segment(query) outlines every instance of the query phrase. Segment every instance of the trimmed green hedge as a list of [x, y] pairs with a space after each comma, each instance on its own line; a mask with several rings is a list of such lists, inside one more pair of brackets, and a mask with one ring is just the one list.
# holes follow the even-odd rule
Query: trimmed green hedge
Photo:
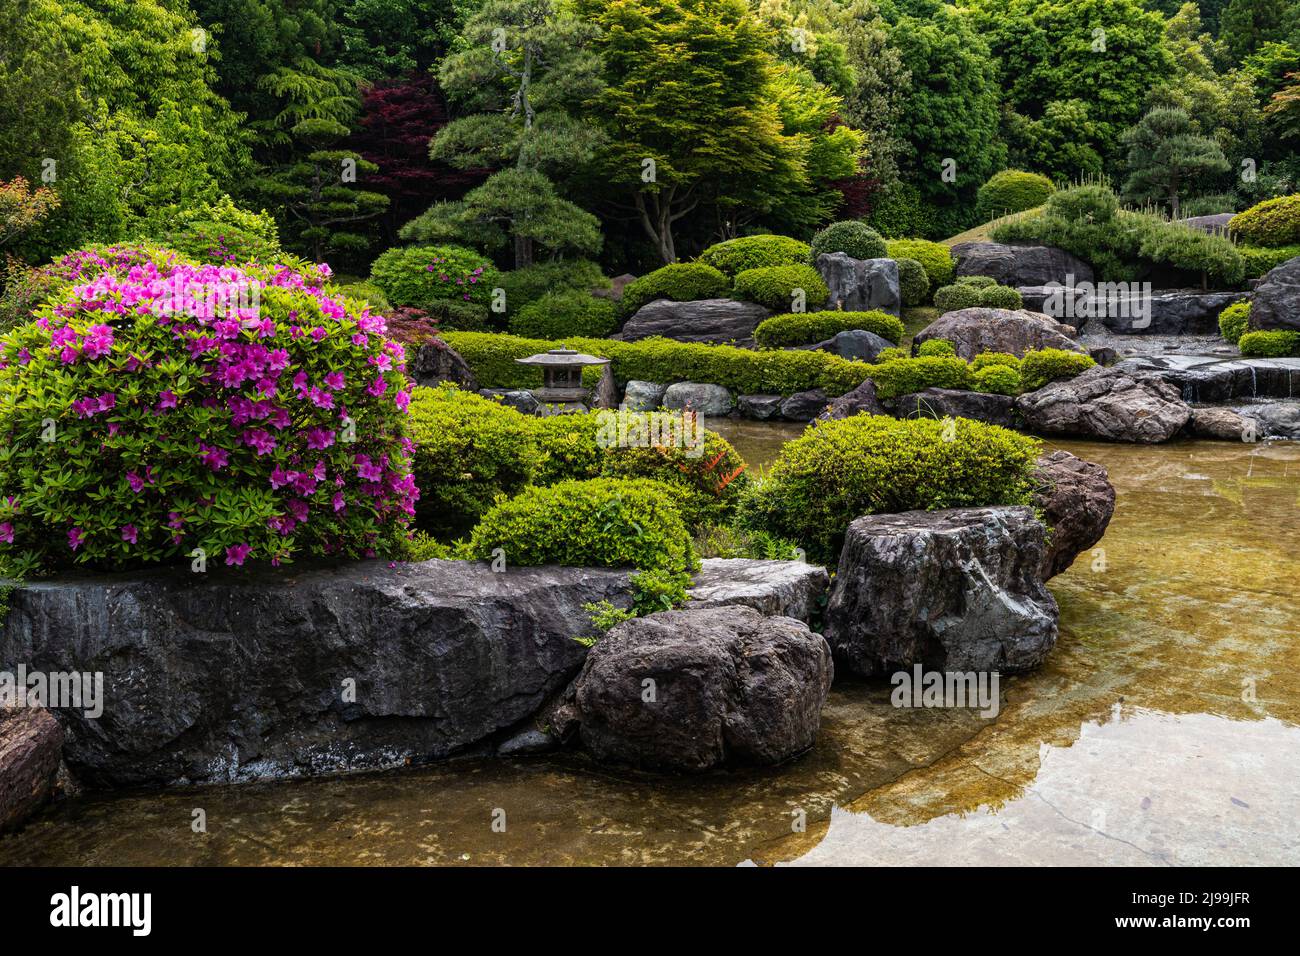
[[888, 257], [898, 260], [906, 258], [918, 261], [926, 271], [932, 290], [951, 282], [955, 272], [956, 264], [949, 247], [941, 243], [922, 239], [890, 239], [886, 244]]
[[908, 307], [923, 305], [928, 301], [931, 286], [929, 278], [923, 266], [919, 261], [909, 258], [896, 259], [899, 271], [900, 291], [903, 306]]
[[1044, 349], [1026, 352], [1020, 363], [1019, 369], [1023, 388], [1027, 391], [1034, 391], [1057, 379], [1074, 377], [1097, 363], [1088, 355], [1057, 349]]
[[917, 353], [918, 357], [941, 357], [956, 356], [955, 344], [948, 340], [939, 338], [925, 341], [918, 346]]
[[766, 476], [742, 497], [736, 521], [743, 528], [765, 531], [789, 539], [804, 548], [811, 560], [830, 565], [836, 563], [848, 524], [861, 515], [956, 507], [1028, 504], [1033, 488], [1032, 477], [1040, 445], [1036, 440], [1002, 428], [958, 417], [949, 422], [923, 418], [898, 420], [884, 416], [857, 415], [839, 421], [819, 423], [786, 445]]
[[586, 290], [565, 290], [548, 294], [518, 310], [510, 319], [510, 331], [514, 334], [527, 337], [562, 339], [575, 336], [601, 338], [616, 331], [618, 324], [617, 310], [611, 300], [594, 297]]
[[1219, 316], [1218, 323], [1222, 337], [1231, 344], [1237, 345], [1243, 334], [1248, 331], [1248, 322], [1250, 310], [1250, 301], [1245, 301], [1232, 304], [1223, 309]]
[[1238, 344], [1243, 356], [1268, 358], [1296, 356], [1300, 354], [1300, 332], [1289, 330], [1248, 331], [1240, 337]]
[[1228, 232], [1242, 242], [1251, 245], [1265, 247], [1278, 247], [1300, 244], [1300, 193], [1266, 200], [1234, 216], [1228, 223]]
[[806, 243], [790, 237], [777, 235], [756, 235], [727, 240], [709, 247], [700, 254], [697, 261], [712, 267], [733, 278], [741, 272], [751, 269], [774, 266], [805, 264], [809, 262], [810, 246]]
[[701, 263], [672, 263], [634, 280], [624, 288], [621, 300], [621, 311], [625, 317], [630, 316], [645, 304], [658, 299], [668, 299], [674, 301], [688, 301], [727, 297], [731, 290], [731, 282], [728, 277], [714, 267]]
[[870, 367], [870, 376], [875, 383], [877, 398], [885, 400], [932, 387], [940, 388], [970, 390], [974, 383], [972, 372], [968, 363], [962, 359], [950, 356], [925, 356], [921, 357], [889, 360]]
[[826, 340], [843, 331], [854, 330], [870, 331], [893, 343], [899, 342], [904, 333], [904, 326], [900, 319], [882, 311], [875, 310], [864, 312], [831, 311], [794, 313], [774, 316], [760, 323], [755, 332], [755, 341], [761, 348], [784, 348], [815, 344]]
[[1023, 385], [1020, 373], [1016, 367], [1000, 364], [991, 364], [974, 370], [973, 375], [975, 391], [1012, 396], [1020, 394]]
[[861, 221], [848, 220], [832, 223], [815, 234], [811, 243], [809, 262], [814, 263], [821, 254], [842, 252], [854, 259], [886, 258], [888, 254], [886, 243], [877, 231]]
[[981, 220], [985, 221], [1035, 208], [1045, 203], [1056, 190], [1051, 180], [1040, 174], [1008, 169], [995, 174], [978, 189], [976, 200], [976, 212]]
[[756, 268], [743, 271], [736, 276], [734, 290], [736, 298], [757, 303], [777, 311], [792, 308], [795, 290], [802, 290], [805, 305], [811, 309], [824, 305], [829, 297], [829, 290], [818, 271], [809, 265], [787, 265]]

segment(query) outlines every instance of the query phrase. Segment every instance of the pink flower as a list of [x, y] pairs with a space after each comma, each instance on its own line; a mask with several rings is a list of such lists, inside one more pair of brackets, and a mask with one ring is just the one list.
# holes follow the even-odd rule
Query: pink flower
[[242, 566], [245, 560], [252, 551], [252, 547], [246, 543], [231, 546], [226, 548], [225, 564], [229, 566]]
[[83, 529], [75, 527], [68, 532], [68, 537], [69, 547], [75, 551], [84, 543], [85, 537]]
[[135, 471], [128, 471], [126, 477], [133, 492], [138, 494], [145, 486], [145, 481]]
[[129, 543], [136, 544], [139, 530], [132, 524], [126, 524], [121, 527], [121, 535], [123, 540]]
[[322, 450], [331, 447], [335, 442], [335, 433], [331, 430], [320, 428], [311, 428], [306, 433], [307, 448], [314, 450]]
[[326, 374], [324, 378], [325, 384], [331, 389], [336, 391], [342, 389], [345, 384], [345, 377], [343, 373], [338, 371], [334, 371]]
[[215, 472], [226, 466], [229, 458], [228, 453], [225, 449], [218, 448], [213, 446], [208, 446], [201, 442], [199, 444], [201, 452], [200, 456], [211, 469]]
[[0, 524], [0, 542], [12, 544], [14, 539], [14, 530], [11, 522], [5, 521]]
[[275, 449], [278, 443], [270, 433], [261, 428], [245, 430], [241, 437], [245, 444], [255, 449], [259, 457], [269, 453]]
[[159, 396], [158, 409], [176, 408], [178, 403], [177, 396], [169, 390], [163, 390]]

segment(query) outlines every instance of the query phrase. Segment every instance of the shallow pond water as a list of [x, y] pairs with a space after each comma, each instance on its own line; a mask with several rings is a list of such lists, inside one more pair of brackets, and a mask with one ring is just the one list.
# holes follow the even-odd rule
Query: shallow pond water
[[[1062, 609], [1060, 640], [1047, 664], [1033, 674], [1002, 680], [1002, 712], [989, 720], [967, 710], [899, 710], [890, 706], [886, 681], [839, 681], [831, 693], [816, 748], [786, 766], [677, 780], [600, 769], [579, 754], [509, 760], [468, 758], [411, 770], [309, 781], [80, 797], [50, 807], [18, 834], [0, 838], [0, 864], [674, 864], [1046, 863], [1227, 864], [1300, 863], [1300, 675], [1300, 444], [1190, 443], [1148, 448], [1069, 442], [1053, 444], [1106, 465], [1119, 494], [1115, 517], [1100, 548], [1050, 583]], [[727, 431], [742, 453], [759, 465], [799, 428], [741, 425]], [[207, 833], [191, 832], [195, 808], [206, 811]], [[493, 830], [494, 811], [505, 811], [505, 832]]]

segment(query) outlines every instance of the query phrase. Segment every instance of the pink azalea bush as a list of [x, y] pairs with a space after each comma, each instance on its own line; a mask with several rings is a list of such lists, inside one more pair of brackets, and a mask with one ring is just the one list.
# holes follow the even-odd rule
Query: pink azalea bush
[[392, 248], [381, 254], [372, 265], [371, 279], [384, 293], [393, 306], [411, 306], [426, 309], [433, 303], [442, 300], [455, 300], [485, 304], [490, 301], [493, 288], [500, 285], [500, 275], [489, 259], [469, 249], [454, 245]]
[[196, 558], [237, 566], [250, 561], [284, 562], [301, 553], [357, 557], [399, 552], [418, 493], [411, 474], [403, 348], [386, 337], [384, 320], [333, 296], [323, 284], [329, 268], [197, 265], [161, 250], [138, 248], [133, 252], [99, 257], [62, 296], [37, 310], [35, 319], [0, 338], [0, 563], [9, 574], [76, 561], [110, 568]]

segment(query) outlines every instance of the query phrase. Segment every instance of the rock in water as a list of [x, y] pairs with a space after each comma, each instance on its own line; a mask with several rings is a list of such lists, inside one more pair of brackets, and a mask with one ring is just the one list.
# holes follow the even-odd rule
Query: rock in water
[[1091, 548], [1101, 540], [1114, 512], [1116, 495], [1105, 468], [1064, 451], [1056, 451], [1039, 459], [1036, 472], [1037, 488], [1034, 504], [1042, 511], [1050, 532], [1041, 572], [1044, 580], [1061, 573], [1070, 567], [1079, 554]]
[[1066, 283], [1072, 275], [1074, 283], [1093, 281], [1094, 275], [1091, 265], [1057, 247], [1008, 245], [990, 242], [966, 242], [953, 245], [952, 252], [957, 261], [956, 276], [974, 275], [991, 277], [1000, 284], [1014, 287], [1046, 285], [1051, 282]]
[[795, 393], [784, 400], [780, 407], [780, 416], [784, 419], [791, 421], [805, 423], [810, 422], [827, 409], [830, 404], [830, 400], [826, 392], [820, 388]]
[[1251, 328], [1261, 330], [1279, 329], [1300, 330], [1300, 257], [1295, 257], [1277, 266], [1268, 272], [1256, 288], [1250, 312], [1249, 323]]
[[902, 395], [895, 401], [895, 414], [900, 418], [913, 418], [917, 417], [941, 419], [947, 417], [972, 419], [1007, 428], [1015, 427], [1015, 399], [1010, 396], [956, 389], [928, 388], [921, 391]]
[[901, 293], [897, 262], [891, 259], [854, 259], [841, 252], [820, 254], [815, 264], [829, 290], [828, 308], [846, 311], [883, 311], [896, 316], [901, 315]]
[[1072, 379], [1058, 381], [1018, 397], [1017, 408], [1030, 431], [1041, 434], [1060, 434], [1118, 442], [1159, 443], [1173, 438], [1187, 425], [1191, 417], [1191, 408], [1180, 399], [1180, 390], [1153, 373], [1128, 372], [1119, 367], [1109, 368], [1094, 367]]
[[45, 801], [53, 791], [59, 766], [64, 734], [58, 722], [49, 712], [41, 708], [25, 707], [0, 707], [0, 833], [17, 826]]
[[682, 302], [660, 299], [641, 307], [627, 322], [616, 338], [626, 341], [634, 341], [653, 336], [661, 336], [679, 341], [715, 344], [733, 344], [744, 347], [754, 347], [754, 331], [762, 321], [772, 315], [770, 310], [758, 304], [727, 299], [707, 299]]
[[735, 402], [729, 390], [722, 386], [709, 383], [677, 382], [669, 386], [663, 397], [662, 404], [664, 408], [672, 410], [692, 410], [705, 417], [719, 417], [729, 414]]
[[640, 412], [657, 410], [661, 404], [668, 386], [660, 383], [632, 380], [627, 383], [622, 403], [622, 407], [630, 411]]
[[799, 561], [712, 558], [703, 560], [702, 567], [689, 591], [691, 608], [707, 608], [740, 605], [750, 607], [767, 616], [788, 617], [807, 622], [829, 587], [829, 575], [824, 567]]
[[582, 740], [597, 758], [658, 770], [697, 772], [730, 762], [765, 764], [779, 763], [811, 747], [818, 731], [821, 711], [834, 674], [827, 642], [795, 619], [764, 616], [749, 607], [721, 608], [663, 612], [618, 624], [593, 648], [575, 685]]
[[825, 635], [838, 661], [856, 674], [871, 675], [920, 664], [932, 670], [1018, 672], [1040, 665], [1055, 643], [1059, 608], [1040, 577], [1045, 557], [1045, 528], [1028, 507], [994, 507], [868, 516], [856, 519], [849, 526], [825, 616]]
[[875, 383], [869, 377], [851, 391], [832, 400], [827, 410], [820, 414], [819, 418], [823, 420], [838, 420], [858, 414], [885, 415], [890, 414], [877, 399]]
[[785, 400], [785, 396], [769, 394], [741, 395], [737, 400], [737, 411], [742, 417], [757, 420], [768, 420], [780, 414], [781, 407]]
[[1240, 442], [1253, 440], [1259, 433], [1258, 423], [1251, 421], [1231, 409], [1215, 407], [1211, 408], [1194, 408], [1190, 425], [1190, 432], [1195, 436], [1209, 439]]
[[1051, 348], [1087, 354], [1087, 350], [1074, 340], [1075, 328], [1060, 323], [1045, 314], [1030, 311], [975, 307], [945, 313], [913, 338], [914, 349], [930, 339], [943, 339], [952, 343], [958, 356], [969, 361], [982, 352], [1004, 352], [1022, 358], [1026, 351]]
[[440, 561], [393, 565], [374, 560], [328, 568], [299, 566], [244, 575], [210, 568], [207, 574], [162, 571], [34, 581], [15, 592], [0, 642], [0, 670], [12, 670], [20, 660], [33, 670], [104, 673], [104, 714], [94, 721], [77, 711], [58, 712], [65, 731], [64, 758], [81, 781], [93, 786], [235, 781], [389, 767], [449, 754], [526, 719], [576, 673], [586, 652], [573, 636], [593, 633], [583, 604], [607, 600], [625, 608], [630, 602], [627, 572], [608, 568], [511, 568], [495, 574], [487, 563]]

